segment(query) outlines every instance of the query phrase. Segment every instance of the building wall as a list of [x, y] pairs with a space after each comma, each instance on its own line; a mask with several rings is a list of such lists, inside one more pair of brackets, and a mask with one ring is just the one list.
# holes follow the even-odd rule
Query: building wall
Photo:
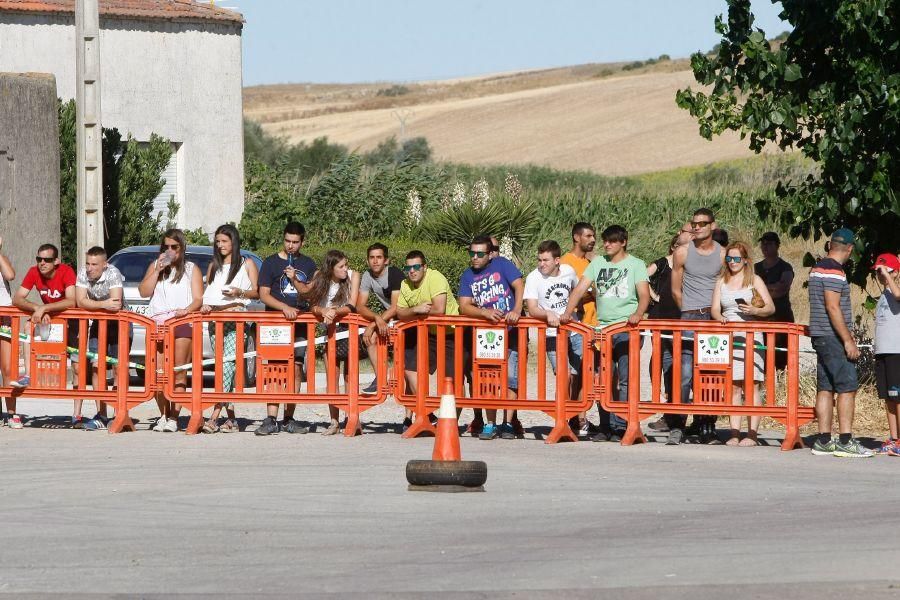
[[[2, 253], [9, 257], [16, 271], [15, 281], [10, 287], [14, 293], [34, 259], [38, 246], [43, 243], [60, 244], [59, 186], [59, 141], [56, 85], [53, 76], [48, 74], [13, 74], [0, 72], [0, 236], [2, 240]], [[72, 263], [72, 257], [62, 257], [66, 261]]]
[[[105, 18], [101, 19], [101, 105], [103, 126], [117, 128], [141, 141], [147, 141], [151, 133], [156, 133], [179, 145], [181, 208], [178, 218], [179, 225], [190, 228], [202, 227], [208, 233], [226, 221], [239, 221], [243, 208], [243, 154], [241, 28], [239, 24]], [[56, 76], [59, 96], [64, 99], [75, 98], [75, 31], [73, 15], [55, 15], [0, 13], [0, 71], [17, 72], [35, 71], [52, 73]]]

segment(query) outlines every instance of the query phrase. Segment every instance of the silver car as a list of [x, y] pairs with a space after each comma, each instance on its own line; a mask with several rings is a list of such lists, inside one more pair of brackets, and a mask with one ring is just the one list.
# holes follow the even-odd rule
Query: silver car
[[[137, 289], [150, 264], [159, 257], [160, 251], [158, 246], [132, 246], [118, 251], [109, 260], [122, 274], [125, 281], [124, 290], [124, 299], [130, 311], [143, 315], [148, 316], [149, 299], [141, 297]], [[213, 247], [190, 245], [186, 249], [185, 260], [192, 262], [200, 268], [205, 286], [207, 269], [213, 258]], [[143, 327], [135, 327], [133, 341], [131, 347], [131, 361], [143, 365], [145, 352], [145, 331]], [[246, 381], [249, 386], [255, 385], [256, 363], [254, 357], [247, 357], [246, 362]], [[204, 327], [203, 344], [203, 355], [205, 359], [214, 357], [208, 329]], [[245, 352], [254, 351], [256, 342], [254, 331], [248, 328]], [[254, 253], [242, 249], [241, 254], [245, 259], [253, 260], [259, 270], [262, 260]], [[266, 307], [258, 300], [254, 300], [246, 307], [251, 311], [263, 311]], [[215, 371], [211, 365], [203, 373], [208, 376]]]

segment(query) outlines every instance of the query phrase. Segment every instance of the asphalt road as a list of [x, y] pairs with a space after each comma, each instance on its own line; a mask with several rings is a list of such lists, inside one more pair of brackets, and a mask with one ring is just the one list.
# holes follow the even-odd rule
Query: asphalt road
[[53, 428], [55, 421], [45, 420], [40, 428], [0, 429], [0, 507], [0, 594], [65, 595], [159, 594], [263, 596], [445, 597], [449, 598], [552, 597], [590, 598], [613, 593], [622, 598], [691, 597], [900, 598], [900, 573], [896, 559], [899, 520], [897, 504], [899, 458], [880, 457], [861, 460], [813, 457], [806, 451], [781, 452], [777, 445], [755, 448], [647, 445], [631, 447], [585, 442], [548, 446], [531, 436], [549, 429], [537, 424], [524, 441], [462, 439], [463, 458], [488, 462], [486, 493], [444, 494], [407, 492], [403, 467], [410, 458], [430, 458], [432, 439], [404, 440], [380, 426], [367, 427], [367, 435], [351, 439], [314, 434], [261, 438], [248, 433], [190, 436], [144, 431], [118, 435]]

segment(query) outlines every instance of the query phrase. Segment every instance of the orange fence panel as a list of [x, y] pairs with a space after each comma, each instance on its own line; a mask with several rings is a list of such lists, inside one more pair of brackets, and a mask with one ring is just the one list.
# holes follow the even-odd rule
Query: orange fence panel
[[[296, 320], [288, 322], [280, 312], [214, 312], [204, 315], [195, 313], [167, 321], [159, 330], [164, 343], [165, 360], [161, 370], [161, 382], [167, 399], [190, 408], [191, 416], [186, 434], [198, 433], [203, 425], [202, 411], [218, 403], [332, 404], [347, 413], [346, 436], [354, 436], [359, 428], [359, 417], [362, 412], [384, 401], [387, 391], [388, 340], [379, 338], [375, 346], [376, 358], [373, 364], [380, 389], [373, 395], [361, 395], [359, 382], [361, 350], [365, 348], [360, 337], [369, 322], [355, 314], [343, 317], [327, 328], [314, 316], [308, 313], [298, 315]], [[191, 355], [184, 364], [175, 364], [176, 337], [184, 334], [184, 326], [190, 327]], [[236, 340], [234, 356], [226, 356], [224, 344], [226, 329], [232, 328]], [[224, 389], [226, 364], [235, 364], [232, 389]], [[204, 338], [209, 331], [213, 336], [212, 358], [204, 358]], [[318, 383], [317, 346], [324, 364], [325, 385]], [[177, 390], [176, 374], [190, 373], [183, 390]], [[212, 384], [207, 386], [196, 374], [212, 370]], [[341, 364], [345, 364], [345, 383], [342, 391], [339, 380]], [[303, 362], [304, 368], [298, 381], [294, 362]], [[321, 334], [317, 339], [317, 326]]]
[[[786, 434], [781, 449], [786, 450], [803, 447], [798, 427], [814, 418], [814, 408], [799, 405], [799, 337], [808, 333], [804, 325], [758, 321], [723, 323], [709, 321], [646, 320], [633, 327], [624, 322], [610, 326], [600, 331], [600, 364], [593, 387], [603, 408], [626, 419], [627, 427], [622, 445], [647, 441], [640, 429], [640, 421], [659, 412], [679, 415], [724, 415], [768, 416], [785, 424]], [[629, 357], [628, 398], [614, 401], [614, 372], [615, 338], [627, 334], [627, 350]], [[787, 351], [785, 405], [776, 405], [776, 352]], [[664, 340], [672, 356], [671, 379], [671, 398], [666, 398], [663, 382], [662, 359]], [[649, 390], [642, 389], [641, 349], [646, 339], [651, 345]], [[692, 350], [689, 372], [692, 379], [689, 397], [682, 392], [684, 350]], [[737, 365], [744, 370], [740, 383], [745, 387], [743, 404], [735, 404], [732, 393], [735, 385], [734, 370]], [[764, 396], [758, 406], [755, 373], [761, 371]], [[780, 349], [775, 346], [777, 334], [787, 334], [788, 346]]]
[[[391, 342], [395, 350], [390, 389], [398, 402], [416, 413], [416, 420], [404, 434], [407, 438], [435, 431], [427, 416], [439, 407], [441, 387], [445, 377], [453, 378], [457, 408], [539, 410], [555, 418], [555, 424], [545, 442], [552, 443], [565, 439], [578, 441], [568, 424], [568, 419], [591, 407], [593, 395], [590, 391], [595, 358], [593, 329], [581, 323], [572, 323], [558, 327], [558, 333], [566, 335], [547, 336], [547, 323], [531, 318], [521, 317], [516, 325], [510, 326], [503, 322], [493, 324], [484, 320], [458, 316], [429, 316], [397, 323], [391, 330]], [[579, 398], [571, 398], [569, 345], [581, 346], [582, 353], [572, 378], [582, 391]], [[548, 378], [548, 342], [555, 343], [556, 375]], [[529, 331], [534, 333], [536, 374], [529, 370]], [[406, 368], [411, 358], [416, 362], [413, 368]], [[408, 370], [412, 384], [404, 377]], [[516, 351], [513, 362], [510, 351]], [[433, 370], [437, 377], [429, 377]], [[516, 383], [517, 392], [511, 389]]]
[[[150, 319], [128, 311], [109, 312], [72, 309], [53, 314], [49, 325], [36, 325], [30, 322], [31, 315], [12, 307], [0, 307], [0, 313], [3, 323], [0, 336], [11, 341], [10, 378], [17, 378], [20, 358], [24, 354], [31, 385], [25, 388], [11, 388], [6, 380], [0, 390], [0, 396], [71, 400], [98, 400], [115, 406], [116, 414], [108, 429], [112, 433], [135, 429], [129, 414], [129, 409], [152, 398], [156, 388], [155, 365], [155, 353], [150, 352], [151, 336], [146, 336], [146, 366], [129, 363], [131, 348], [131, 333], [134, 327], [142, 327], [152, 335], [156, 324]], [[83, 362], [79, 357], [87, 357], [97, 369], [97, 386], [93, 385], [89, 369], [79, 367]], [[108, 356], [108, 343], [118, 339], [118, 350], [115, 356]], [[97, 340], [97, 349], [89, 350], [89, 335], [93, 331]], [[129, 372], [133, 367], [137, 373], [138, 381], [131, 387]], [[69, 382], [69, 362], [77, 376]], [[113, 374], [115, 380], [110, 384], [108, 376]]]

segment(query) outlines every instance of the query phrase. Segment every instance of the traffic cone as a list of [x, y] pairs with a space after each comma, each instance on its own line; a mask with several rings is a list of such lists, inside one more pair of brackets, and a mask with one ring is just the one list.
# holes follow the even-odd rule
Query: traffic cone
[[447, 377], [444, 382], [444, 386], [438, 417], [432, 461], [461, 461], [461, 456], [455, 398], [452, 378]]

